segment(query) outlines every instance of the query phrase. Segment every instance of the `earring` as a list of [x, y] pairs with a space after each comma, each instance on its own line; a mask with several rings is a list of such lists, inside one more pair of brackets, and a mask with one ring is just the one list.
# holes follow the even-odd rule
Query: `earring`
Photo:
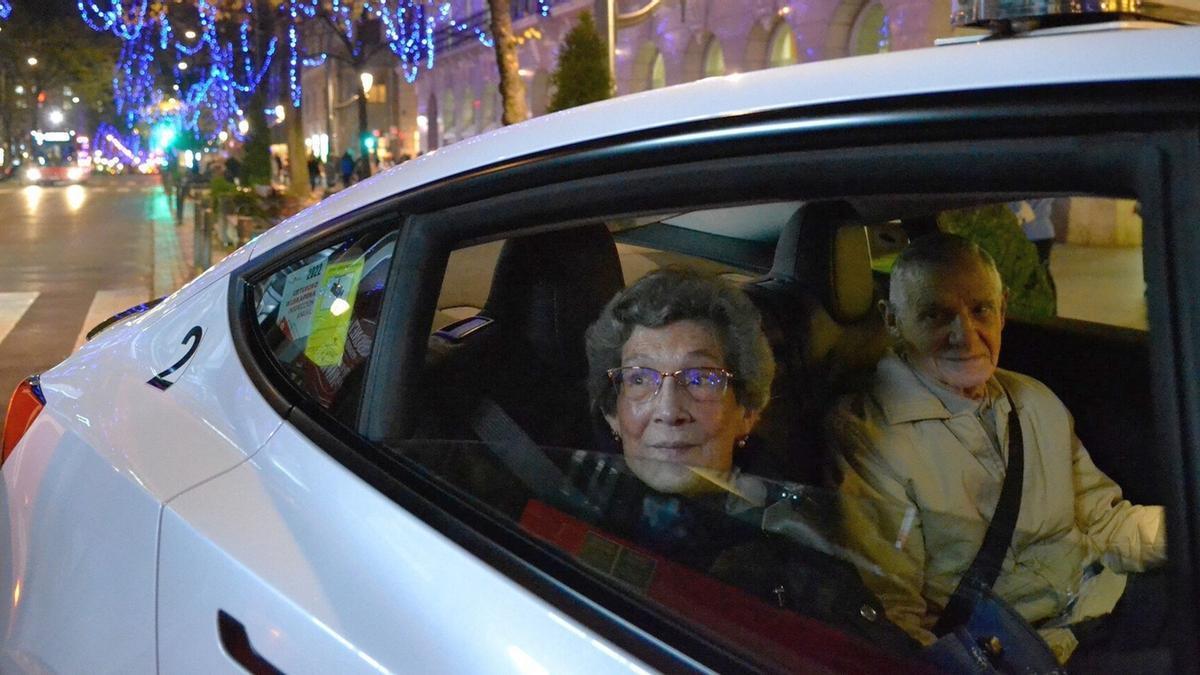
[[621, 438], [619, 434], [616, 430], [612, 430], [611, 433], [612, 437], [615, 442], [619, 443], [621, 442]]
[[740, 449], [745, 448], [748, 440], [748, 435], [739, 438], [736, 442], [736, 446]]

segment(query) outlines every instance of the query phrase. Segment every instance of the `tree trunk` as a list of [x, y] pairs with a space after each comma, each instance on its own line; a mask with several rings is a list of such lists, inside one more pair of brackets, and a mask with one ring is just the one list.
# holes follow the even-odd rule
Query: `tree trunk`
[[294, 195], [303, 199], [307, 198], [311, 192], [311, 186], [307, 163], [308, 157], [304, 142], [302, 107], [290, 107], [285, 120], [286, 125], [289, 163], [289, 192]]
[[519, 65], [516, 40], [513, 32], [509, 0], [489, 0], [491, 19], [491, 28], [499, 75], [499, 88], [503, 104], [502, 124], [508, 125], [524, 121], [528, 116], [524, 84], [519, 72]]

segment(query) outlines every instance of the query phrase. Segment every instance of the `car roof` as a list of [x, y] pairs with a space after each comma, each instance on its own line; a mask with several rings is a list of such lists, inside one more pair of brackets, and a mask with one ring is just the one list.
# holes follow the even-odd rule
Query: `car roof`
[[454, 143], [397, 166], [330, 197], [261, 235], [251, 252], [252, 257], [329, 220], [392, 195], [482, 167], [578, 143], [692, 121], [798, 107], [919, 95], [1047, 85], [1200, 78], [1200, 26], [1141, 30], [1125, 30], [984, 41], [822, 61], [712, 78], [620, 97], [543, 116]]

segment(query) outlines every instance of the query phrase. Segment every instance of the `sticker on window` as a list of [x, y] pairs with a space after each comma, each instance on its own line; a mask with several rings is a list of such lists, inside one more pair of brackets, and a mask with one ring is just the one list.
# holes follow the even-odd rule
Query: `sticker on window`
[[317, 299], [317, 291], [322, 279], [322, 274], [327, 260], [322, 259], [301, 268], [289, 274], [286, 278], [281, 298], [278, 325], [284, 336], [291, 341], [298, 341], [306, 338], [310, 333], [314, 307]]
[[335, 366], [341, 363], [359, 281], [362, 275], [364, 264], [362, 257], [355, 260], [330, 264], [325, 267], [319, 287], [311, 321], [311, 330], [304, 354], [317, 366]]

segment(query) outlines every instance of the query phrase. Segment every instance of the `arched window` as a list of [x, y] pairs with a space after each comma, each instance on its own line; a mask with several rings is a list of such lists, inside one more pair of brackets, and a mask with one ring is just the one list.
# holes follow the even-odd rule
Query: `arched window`
[[650, 71], [648, 89], [656, 89], [666, 86], [665, 60], [660, 51], [654, 55]]
[[780, 21], [772, 32], [769, 40], [768, 53], [768, 67], [774, 67], [795, 64], [797, 60], [795, 39], [790, 26], [786, 21]]
[[850, 55], [862, 55], [888, 52], [890, 48], [890, 31], [888, 17], [882, 4], [876, 0], [869, 3], [862, 9], [855, 20], [851, 34], [849, 47]]
[[714, 36], [710, 40], [705, 50], [703, 65], [703, 77], [721, 76], [725, 74], [725, 64], [723, 50], [718, 39]]

